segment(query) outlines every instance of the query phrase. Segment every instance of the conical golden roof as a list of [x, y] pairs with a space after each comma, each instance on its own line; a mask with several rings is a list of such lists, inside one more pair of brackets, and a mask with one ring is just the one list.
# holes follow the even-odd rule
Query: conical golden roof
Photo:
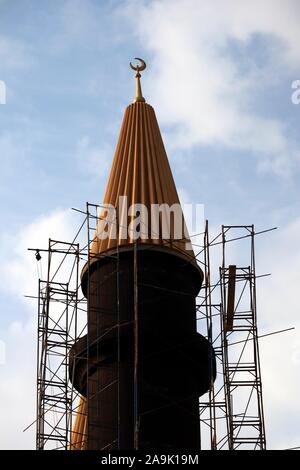
[[[130, 224], [134, 219], [134, 215], [128, 215], [128, 207], [134, 210], [142, 203], [148, 212], [148, 224], [143, 223], [140, 227], [140, 234], [139, 243], [157, 245], [170, 248], [178, 253], [193, 260], [195, 256], [190, 246], [186, 228], [180, 236], [174, 227], [174, 219], [169, 217], [169, 208], [175, 204], [180, 208], [180, 203], [154, 110], [150, 105], [141, 100], [137, 100], [126, 108], [114, 157], [102, 205], [108, 204], [116, 208], [116, 214], [107, 225], [108, 213], [104, 208], [100, 217], [101, 221], [98, 226], [98, 234], [92, 243], [91, 250], [95, 255], [120, 246], [128, 246], [134, 242], [136, 236]], [[164, 237], [162, 222], [154, 224], [152, 215], [153, 205], [159, 205], [161, 217], [165, 217], [165, 222], [169, 227], [169, 237]], [[127, 204], [124, 208], [120, 202], [120, 196], [127, 199]], [[181, 212], [181, 219], [182, 227], [186, 226]], [[106, 230], [105, 237], [100, 236]], [[135, 217], [139, 213], [135, 211]]]

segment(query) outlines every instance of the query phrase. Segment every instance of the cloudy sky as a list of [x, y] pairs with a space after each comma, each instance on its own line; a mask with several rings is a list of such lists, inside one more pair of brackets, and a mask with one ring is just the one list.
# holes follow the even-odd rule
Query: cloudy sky
[[260, 340], [268, 447], [279, 449], [300, 446], [299, 368], [300, 364], [299, 308], [296, 300], [299, 289], [300, 177], [300, 142], [299, 138], [300, 106], [292, 102], [292, 82], [300, 78], [300, 3], [296, 0], [166, 0], [162, 1], [22, 0], [0, 0], [0, 80], [6, 85], [6, 104], [0, 104], [0, 191], [1, 195], [0, 272], [0, 353], [0, 413], [1, 417], [0, 444], [1, 448], [34, 448], [34, 429], [21, 432], [35, 418], [35, 349], [36, 305], [22, 296], [37, 292], [36, 262], [26, 247], [45, 245], [49, 236], [70, 240], [79, 222], [71, 207], [83, 208], [86, 201], [101, 202], [125, 106], [133, 100], [134, 80], [127, 63], [137, 56], [145, 59], [148, 65], [143, 75], [143, 95], [155, 109], [182, 202], [204, 203], [206, 216], [215, 231], [222, 224], [255, 224], [258, 231], [278, 225], [278, 231], [257, 238], [257, 262], [260, 273], [271, 272], [273, 276], [260, 281], [258, 292], [259, 324], [261, 334], [283, 328], [296, 327], [294, 331]]

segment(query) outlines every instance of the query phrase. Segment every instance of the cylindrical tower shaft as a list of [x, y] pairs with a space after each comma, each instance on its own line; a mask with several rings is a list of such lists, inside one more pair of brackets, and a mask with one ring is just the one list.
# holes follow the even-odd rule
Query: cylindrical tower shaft
[[[179, 449], [199, 449], [199, 424], [198, 397], [206, 391], [214, 374], [210, 367], [208, 342], [196, 331], [195, 298], [202, 284], [202, 272], [182, 258], [167, 250], [159, 250], [144, 246], [137, 250], [138, 328], [138, 342], [135, 341], [134, 300], [135, 283], [134, 274], [134, 252], [132, 247], [119, 254], [119, 274], [116, 270], [116, 260], [110, 256], [96, 263], [83, 275], [83, 287], [87, 292], [89, 282], [89, 354], [89, 361], [84, 360], [87, 355], [87, 336], [73, 347], [73, 358], [76, 359], [74, 384], [80, 392], [88, 397], [88, 449], [114, 448], [133, 449], [136, 431], [139, 449], [154, 449], [163, 451]], [[134, 353], [138, 353], [137, 383], [134, 376]], [[137, 407], [138, 430], [135, 429], [135, 407]], [[116, 279], [119, 275], [119, 294]], [[120, 302], [117, 308], [117, 294]]]

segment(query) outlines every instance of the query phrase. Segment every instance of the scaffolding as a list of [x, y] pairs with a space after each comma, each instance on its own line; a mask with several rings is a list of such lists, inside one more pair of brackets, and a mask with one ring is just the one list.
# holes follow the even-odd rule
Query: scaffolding
[[[263, 450], [266, 446], [261, 377], [257, 325], [256, 284], [255, 255], [254, 239], [255, 235], [254, 225], [248, 226], [222, 226], [222, 246], [223, 258], [220, 270], [221, 304], [222, 339], [224, 387], [227, 407], [228, 448], [232, 450], [239, 449], [258, 449]], [[226, 240], [228, 236], [236, 238], [231, 232], [245, 232], [245, 238], [250, 246], [248, 250], [250, 261], [249, 265], [239, 266], [227, 263], [227, 247]]]
[[[77, 411], [78, 394], [71, 384], [69, 377], [69, 351], [74, 342], [86, 329], [86, 321], [84, 317], [86, 312], [85, 300], [79, 297], [79, 268], [80, 252], [78, 243], [70, 243], [49, 239], [48, 249], [34, 249], [40, 258], [40, 252], [47, 252], [47, 276], [46, 280], [39, 279], [38, 302], [38, 331], [37, 354], [37, 408], [36, 431], [36, 450], [59, 449], [68, 449], [71, 442], [71, 433], [74, 417]], [[80, 309], [84, 314], [83, 316], [79, 313]]]
[[203, 332], [206, 326], [206, 336], [214, 351], [216, 362], [217, 375], [216, 380], [211, 382], [210, 388], [207, 394], [200, 398], [199, 406], [201, 449], [218, 450], [227, 439], [226, 417], [228, 413], [226, 400], [224, 394], [224, 384], [222, 371], [223, 357], [223, 352], [221, 338], [222, 334], [220, 318], [221, 318], [221, 307], [218, 288], [219, 288], [219, 281], [212, 283], [211, 264], [211, 255], [210, 250], [218, 241], [219, 235], [210, 241], [208, 222], [206, 220], [203, 241], [203, 248], [199, 254], [203, 256], [202, 267], [204, 274], [204, 283], [201, 291], [198, 297], [197, 310], [197, 318], [199, 326], [199, 330]]
[[[258, 449], [263, 450], [266, 444], [258, 338], [256, 295], [256, 281], [257, 277], [255, 269], [255, 235], [269, 231], [255, 232], [254, 225], [223, 225], [220, 233], [211, 242], [209, 239], [208, 222], [206, 222], [204, 235], [203, 262], [205, 275], [204, 292], [199, 298], [198, 309], [198, 321], [206, 320], [207, 337], [214, 348], [217, 364], [217, 378], [206, 395], [200, 399], [200, 423], [203, 448], [214, 450]], [[211, 279], [211, 251], [213, 247], [221, 248], [221, 265], [219, 269], [219, 277], [212, 284]], [[246, 262], [238, 267], [235, 263], [244, 257]], [[240, 247], [233, 246], [231, 242], [240, 243]]]
[[[96, 323], [88, 322], [88, 312], [93, 310], [93, 304], [87, 305], [87, 300], [102, 295], [102, 286], [106, 279], [101, 282], [92, 278], [90, 266], [103, 256], [91, 249], [101, 215], [101, 205], [87, 203], [85, 211], [77, 211], [84, 215], [84, 219], [72, 243], [50, 240], [48, 249], [31, 249], [38, 253], [47, 253], [47, 280], [39, 279], [38, 312], [37, 391], [36, 449], [59, 449], [84, 448], [91, 437], [89, 426], [106, 426], [88, 421], [89, 406], [84, 404], [93, 402], [96, 393], [115, 393], [116, 399], [117, 415], [112, 432], [113, 438], [105, 450], [120, 449], [119, 423], [120, 413], [120, 336], [123, 325], [120, 319], [119, 306], [120, 263], [118, 247], [111, 257], [114, 266], [116, 301], [110, 313], [97, 308]], [[256, 286], [255, 257], [254, 241], [256, 233], [253, 225], [237, 226], [222, 226], [221, 232], [210, 241], [208, 224], [206, 220], [202, 249], [196, 256], [204, 273], [204, 282], [197, 301], [197, 312], [198, 330], [207, 337], [214, 350], [217, 366], [217, 379], [213, 381], [207, 394], [201, 397], [199, 406], [201, 449], [219, 450], [224, 449], [265, 449], [266, 445], [257, 329]], [[114, 335], [116, 347], [116, 364], [109, 383], [101, 383], [101, 377], [98, 373], [87, 383], [86, 402], [73, 387], [74, 369], [70, 370], [70, 351], [73, 345], [86, 335], [85, 359], [87, 372], [92, 368], [94, 359], [89, 356], [90, 346], [96, 347], [96, 362], [100, 360], [102, 343], [106, 335]], [[135, 339], [134, 388], [135, 401], [134, 416], [134, 447], [139, 448], [139, 419], [138, 388], [139, 384], [138, 369], [138, 250], [135, 242], [133, 262], [134, 292], [134, 335]], [[80, 262], [86, 263], [87, 293], [86, 297], [81, 294]], [[83, 414], [88, 425], [74, 431], [74, 419], [78, 412]], [[101, 313], [110, 314], [114, 320], [110, 328], [102, 330]], [[232, 242], [249, 242], [248, 251], [245, 247], [239, 252], [230, 250]], [[86, 226], [86, 242], [82, 248], [76, 243], [79, 233]], [[249, 261], [237, 265], [242, 253]], [[214, 253], [218, 247], [221, 251], [219, 256]], [[212, 279], [217, 271], [218, 279]], [[211, 366], [215, 359], [210, 356]], [[77, 443], [74, 447], [74, 436]]]

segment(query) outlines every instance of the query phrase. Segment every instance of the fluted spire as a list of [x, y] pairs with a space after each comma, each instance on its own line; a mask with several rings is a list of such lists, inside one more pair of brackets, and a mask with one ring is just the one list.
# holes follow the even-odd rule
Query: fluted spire
[[[168, 213], [166, 206], [170, 208], [174, 205], [180, 206], [178, 195], [157, 121], [154, 110], [149, 104], [137, 100], [126, 108], [106, 190], [102, 203], [117, 208], [119, 229], [116, 236], [116, 223], [114, 219], [111, 223], [104, 238], [95, 237], [91, 247], [91, 253], [102, 253], [117, 246], [132, 244], [135, 240], [134, 233], [129, 230], [124, 233], [122, 227], [128, 227], [133, 218], [127, 214], [127, 209], [141, 204], [146, 208], [149, 215], [149, 234], [145, 227], [141, 227], [142, 238], [138, 241], [143, 244], [157, 245], [171, 248], [193, 260], [195, 254], [189, 245], [189, 238], [186, 230], [182, 239], [177, 239], [175, 232], [174, 224], [170, 225], [170, 239], [165, 239], [162, 234], [161, 221], [155, 230], [152, 221], [151, 208], [157, 205], [161, 207], [166, 218]], [[120, 197], [126, 197], [127, 204], [120, 207]], [[102, 220], [100, 216], [99, 234], [101, 232]], [[150, 236], [156, 230], [156, 237]], [[103, 220], [108, 217], [103, 215]]]

